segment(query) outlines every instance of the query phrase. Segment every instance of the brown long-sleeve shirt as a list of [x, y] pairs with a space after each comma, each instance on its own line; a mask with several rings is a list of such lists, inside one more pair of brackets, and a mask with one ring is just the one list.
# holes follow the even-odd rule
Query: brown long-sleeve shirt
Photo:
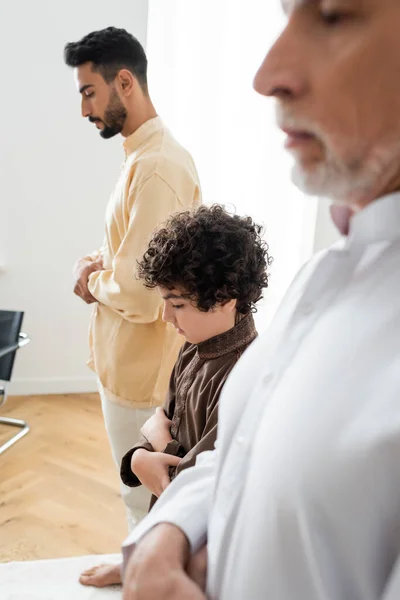
[[[249, 314], [241, 320], [229, 331], [198, 344], [185, 343], [181, 350], [171, 376], [169, 389], [164, 406], [165, 413], [172, 422], [171, 433], [173, 440], [166, 446], [164, 453], [179, 456], [183, 459], [176, 468], [171, 467], [170, 474], [172, 479], [182, 470], [194, 465], [198, 454], [204, 451], [213, 449], [217, 434], [218, 404], [221, 391], [230, 372], [242, 354], [257, 335], [252, 314]], [[144, 437], [122, 459], [120, 475], [123, 482], [132, 488], [142, 484], [131, 470], [131, 459], [134, 452], [140, 448], [153, 452], [153, 446]], [[153, 496], [150, 507], [157, 500]]]

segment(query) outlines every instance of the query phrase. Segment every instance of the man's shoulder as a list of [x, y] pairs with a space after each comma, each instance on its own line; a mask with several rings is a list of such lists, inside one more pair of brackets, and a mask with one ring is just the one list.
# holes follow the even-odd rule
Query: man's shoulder
[[162, 179], [167, 184], [176, 192], [180, 192], [182, 186], [196, 187], [200, 188], [199, 178], [193, 161], [190, 155], [187, 151], [179, 152], [166, 148], [153, 148], [145, 152], [132, 158], [129, 163], [130, 179], [135, 185], [139, 183], [147, 181], [153, 177]]
[[175, 138], [168, 128], [164, 127], [156, 132], [139, 151], [135, 157], [134, 164], [136, 164], [141, 168], [152, 170], [162, 177], [167, 179], [172, 174], [176, 172], [185, 172], [197, 178], [197, 175], [193, 159], [189, 151], [179, 142]]

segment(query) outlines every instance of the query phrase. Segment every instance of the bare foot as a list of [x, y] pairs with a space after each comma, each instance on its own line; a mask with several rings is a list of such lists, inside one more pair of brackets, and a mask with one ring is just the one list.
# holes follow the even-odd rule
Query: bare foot
[[108, 564], [103, 564], [91, 568], [83, 572], [78, 580], [82, 585], [98, 587], [102, 588], [108, 586], [122, 583], [121, 576], [121, 565], [115, 564], [116, 565]]

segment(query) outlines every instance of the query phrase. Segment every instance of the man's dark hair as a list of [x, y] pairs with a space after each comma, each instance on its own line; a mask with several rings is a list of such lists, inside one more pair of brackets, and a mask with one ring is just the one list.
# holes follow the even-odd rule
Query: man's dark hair
[[137, 39], [125, 30], [112, 27], [90, 33], [77, 42], [68, 43], [64, 50], [64, 59], [66, 64], [71, 67], [77, 67], [88, 62], [93, 63], [93, 69], [101, 74], [107, 83], [113, 81], [120, 69], [127, 69], [135, 76], [143, 89], [147, 90], [147, 58], [143, 47]]
[[218, 303], [223, 303], [233, 299], [237, 299], [237, 312], [244, 314], [256, 312], [255, 303], [262, 298], [262, 290], [268, 286], [267, 268], [272, 261], [268, 253], [268, 245], [261, 238], [262, 228], [249, 217], [241, 217], [235, 214], [230, 214], [222, 205], [214, 205], [210, 207], [202, 206], [193, 212], [187, 211], [173, 215], [162, 228], [154, 233], [142, 260], [138, 264], [138, 275], [148, 289], [159, 286], [169, 289], [182, 288], [189, 298], [193, 300], [201, 311], [208, 311]]

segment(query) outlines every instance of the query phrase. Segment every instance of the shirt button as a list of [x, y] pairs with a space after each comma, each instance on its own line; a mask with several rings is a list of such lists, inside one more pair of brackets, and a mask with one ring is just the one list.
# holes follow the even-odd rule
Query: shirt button
[[266, 374], [263, 378], [263, 383], [266, 385], [270, 383], [273, 377], [273, 375], [269, 373], [270, 374]]
[[236, 443], [239, 445], [243, 445], [245, 442], [245, 438], [242, 436], [238, 436], [236, 439]]

